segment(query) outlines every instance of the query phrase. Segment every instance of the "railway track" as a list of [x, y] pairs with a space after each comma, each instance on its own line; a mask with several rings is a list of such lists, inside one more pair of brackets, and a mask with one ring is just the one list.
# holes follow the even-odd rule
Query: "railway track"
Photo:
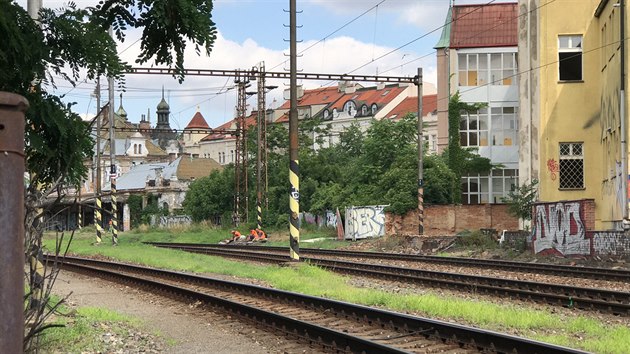
[[216, 308], [275, 333], [281, 332], [288, 337], [325, 352], [372, 353], [425, 353], [429, 352], [462, 353], [494, 352], [501, 353], [584, 353], [576, 350], [494, 332], [347, 303], [284, 291], [216, 279], [195, 275], [132, 265], [81, 258], [68, 257], [57, 259], [51, 257], [44, 260], [51, 262], [59, 261], [62, 269], [98, 276], [107, 279], [130, 284], [188, 301], [198, 301]]
[[[520, 300], [526, 300], [558, 306], [593, 311], [593, 310], [625, 316], [630, 315], [630, 293], [626, 292], [526, 281], [453, 273], [431, 271], [383, 265], [306, 257], [302, 256], [302, 260], [321, 267], [342, 273], [409, 283], [466, 291], [473, 291], [498, 296], [505, 296]], [[177, 249], [190, 252], [229, 257], [271, 263], [283, 263], [289, 261], [286, 255], [255, 252], [242, 248], [218, 247], [213, 246], [209, 247], [196, 245], [158, 244], [153, 244], [154, 246]]]
[[[367, 258], [383, 260], [395, 260], [408, 262], [429, 263], [471, 267], [486, 268], [544, 274], [577, 278], [618, 281], [625, 281], [630, 282], [630, 270], [571, 266], [543, 263], [530, 263], [500, 260], [491, 260], [468, 258], [402, 254], [375, 252], [371, 252], [301, 248], [300, 254], [310, 255], [332, 256], [342, 258]], [[248, 245], [228, 245], [181, 243], [168, 243], [146, 242], [148, 244], [159, 246], [179, 246], [225, 249], [244, 249], [252, 251], [258, 251], [285, 254], [289, 252], [287, 247], [275, 247]]]

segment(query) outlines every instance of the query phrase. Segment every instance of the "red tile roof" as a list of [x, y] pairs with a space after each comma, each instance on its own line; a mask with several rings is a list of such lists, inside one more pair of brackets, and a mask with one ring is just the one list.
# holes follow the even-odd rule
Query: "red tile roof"
[[[407, 97], [387, 115], [388, 118], [395, 119], [400, 119], [408, 113], [412, 113], [417, 116], [418, 100], [417, 95], [416, 97]], [[423, 102], [422, 113], [423, 117], [427, 116], [428, 114], [437, 110], [437, 94], [427, 95], [423, 96]]]
[[358, 110], [364, 102], [369, 108], [372, 104], [376, 103], [379, 109], [391, 101], [407, 88], [396, 85], [389, 85], [391, 86], [386, 86], [382, 89], [378, 89], [375, 87], [359, 88], [353, 93], [349, 93], [345, 94], [330, 107], [330, 110], [337, 108], [338, 111], [342, 110], [344, 105], [347, 101], [352, 100], [359, 104], [356, 105]]
[[[201, 139], [201, 141], [231, 140], [236, 138], [234, 135], [221, 133], [213, 133], [208, 135]], [[257, 121], [257, 112], [253, 111], [249, 116], [245, 118], [245, 127], [249, 128], [256, 125]], [[236, 125], [235, 118], [215, 128], [217, 130], [236, 130]]]
[[196, 112], [196, 113], [188, 124], [185, 129], [206, 129], [210, 127], [200, 112]]
[[469, 48], [488, 47], [517, 46], [518, 42], [518, 5], [515, 1], [514, 3], [501, 3], [485, 5], [459, 5], [453, 6], [453, 18], [450, 41], [450, 48]]
[[[298, 106], [304, 106], [321, 105], [328, 104], [335, 101], [344, 94], [339, 91], [337, 86], [332, 87], [326, 87], [314, 89], [306, 90], [305, 89], [304, 94], [298, 101]], [[279, 109], [290, 109], [290, 101], [287, 100], [284, 104], [277, 108]]]

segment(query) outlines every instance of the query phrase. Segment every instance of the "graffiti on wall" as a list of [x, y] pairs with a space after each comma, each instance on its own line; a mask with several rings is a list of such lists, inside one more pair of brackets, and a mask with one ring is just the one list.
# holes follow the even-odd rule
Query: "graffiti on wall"
[[547, 167], [550, 173], [551, 180], [555, 181], [557, 177], [557, 173], [559, 173], [559, 166], [558, 162], [554, 159], [548, 159], [547, 163]]
[[592, 213], [592, 208], [587, 208], [586, 204], [592, 204], [593, 200], [581, 200], [577, 201], [566, 201], [554, 203], [542, 203], [535, 205], [532, 223], [531, 243], [535, 253], [552, 254], [567, 256], [594, 256], [598, 255], [611, 256], [630, 256], [630, 233], [626, 234], [622, 230], [596, 231], [592, 230], [593, 225], [589, 225], [586, 221], [587, 216], [592, 220], [593, 215], [585, 215], [587, 210]]
[[585, 255], [590, 254], [590, 240], [586, 238], [586, 230], [584, 225], [584, 221], [582, 204], [578, 201], [571, 202], [560, 202], [553, 204], [540, 204], [535, 206], [533, 237], [534, 253], [546, 252], [551, 253], [558, 253], [562, 255]]
[[182, 225], [186, 226], [192, 224], [192, 220], [190, 216], [186, 215], [171, 215], [169, 216], [161, 216], [158, 220], [158, 226], [163, 228], [167, 228], [174, 227]]
[[337, 227], [337, 216], [335, 212], [333, 211], [327, 210], [326, 213], [326, 222], [325, 226], [328, 227], [333, 228]]
[[371, 237], [379, 237], [385, 235], [385, 214], [384, 210], [385, 206], [366, 206], [362, 207], [352, 207], [346, 209], [345, 232], [345, 239], [359, 239]]

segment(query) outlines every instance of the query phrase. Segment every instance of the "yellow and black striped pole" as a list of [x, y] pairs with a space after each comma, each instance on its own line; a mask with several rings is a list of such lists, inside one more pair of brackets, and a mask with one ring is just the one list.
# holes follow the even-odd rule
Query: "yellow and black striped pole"
[[290, 192], [290, 255], [291, 261], [299, 261], [299, 236], [300, 232], [299, 227], [299, 174], [298, 151], [299, 144], [298, 137], [297, 84], [297, 46], [296, 33], [297, 29], [296, 18], [296, 0], [290, 0], [289, 12], [290, 16], [290, 85], [289, 134], [289, 150], [290, 168], [289, 175], [291, 187]]
[[299, 261], [299, 238], [300, 234], [299, 223], [299, 164], [297, 160], [292, 160], [290, 163], [290, 172], [289, 174], [291, 187], [290, 196], [290, 256], [292, 260]]
[[102, 212], [101, 214], [102, 206], [102, 200], [100, 195], [97, 195], [96, 200], [95, 216], [96, 220], [95, 222], [96, 230], [96, 243], [97, 245], [101, 243], [102, 239], [103, 228], [102, 227]]
[[111, 192], [112, 214], [111, 218], [112, 222], [112, 241], [113, 245], [118, 245], [118, 230], [117, 207], [116, 184], [116, 176], [112, 173], [111, 180]]

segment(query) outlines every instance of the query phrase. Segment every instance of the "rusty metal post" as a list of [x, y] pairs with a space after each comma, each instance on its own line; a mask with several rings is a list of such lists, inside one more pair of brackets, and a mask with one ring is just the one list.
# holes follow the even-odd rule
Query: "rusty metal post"
[[0, 234], [0, 262], [3, 268], [0, 277], [0, 347], [4, 353], [23, 353], [24, 315], [24, 174], [25, 168], [24, 145], [24, 113], [28, 106], [28, 101], [22, 96], [6, 92], [0, 92], [0, 224], [4, 228]]

